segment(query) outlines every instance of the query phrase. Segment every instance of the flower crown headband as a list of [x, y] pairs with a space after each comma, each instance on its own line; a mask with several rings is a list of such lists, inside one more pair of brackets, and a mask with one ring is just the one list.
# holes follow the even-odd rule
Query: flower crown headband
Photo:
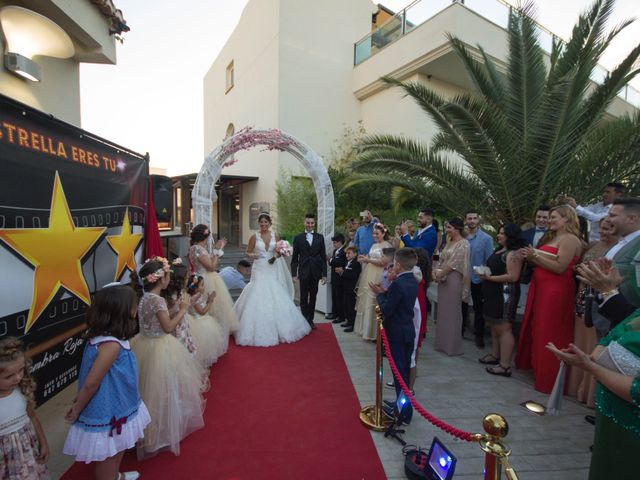
[[388, 233], [388, 230], [383, 223], [379, 222], [374, 225], [374, 228], [378, 228], [382, 230], [384, 233]]
[[192, 275], [190, 280], [187, 286], [188, 289], [192, 289], [197, 286], [198, 286], [202, 278], [201, 276], [197, 275], [193, 274], [195, 275]]
[[164, 277], [165, 273], [171, 272], [170, 266], [168, 261], [165, 257], [155, 256], [145, 261], [145, 265], [150, 262], [155, 261], [162, 263], [162, 267], [155, 271], [143, 277], [145, 281], [152, 284], [158, 281], [159, 279]]

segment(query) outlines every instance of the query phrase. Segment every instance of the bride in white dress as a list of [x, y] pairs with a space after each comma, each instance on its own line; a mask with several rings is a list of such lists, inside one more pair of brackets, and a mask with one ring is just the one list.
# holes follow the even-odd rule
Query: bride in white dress
[[271, 230], [271, 217], [263, 212], [259, 217], [260, 230], [250, 238], [246, 254], [254, 259], [251, 275], [251, 279], [236, 302], [234, 308], [241, 325], [234, 334], [236, 344], [247, 346], [272, 346], [282, 343], [292, 343], [299, 340], [311, 332], [311, 328], [293, 301], [294, 293], [292, 278], [285, 259], [279, 256], [272, 265], [267, 261], [275, 256], [275, 249], [279, 236]]

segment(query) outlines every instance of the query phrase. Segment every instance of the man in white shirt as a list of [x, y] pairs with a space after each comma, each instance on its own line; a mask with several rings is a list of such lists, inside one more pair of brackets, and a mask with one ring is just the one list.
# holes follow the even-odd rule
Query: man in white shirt
[[245, 260], [240, 260], [238, 263], [236, 268], [228, 266], [222, 269], [219, 273], [220, 276], [229, 290], [234, 289], [243, 289], [246, 285], [245, 278], [250, 275], [251, 269], [251, 264]]
[[630, 303], [636, 307], [640, 307], [640, 299], [636, 294], [634, 282], [635, 275], [638, 265], [634, 260], [640, 249], [640, 198], [623, 198], [614, 200], [606, 220], [612, 225], [612, 233], [619, 236], [619, 241], [606, 253], [605, 257], [611, 260], [624, 279], [624, 281], [620, 287], [620, 291]]
[[611, 182], [606, 185], [602, 195], [602, 201], [595, 204], [584, 206], [577, 205], [577, 202], [570, 196], [567, 200], [569, 205], [576, 209], [578, 215], [585, 218], [589, 223], [589, 238], [590, 242], [599, 241], [599, 222], [602, 218], [606, 217], [613, 203], [617, 198], [621, 198], [624, 194], [624, 185], [617, 182]]

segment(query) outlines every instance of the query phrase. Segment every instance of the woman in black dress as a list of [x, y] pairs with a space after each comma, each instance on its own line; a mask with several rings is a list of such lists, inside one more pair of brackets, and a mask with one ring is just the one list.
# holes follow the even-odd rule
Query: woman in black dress
[[479, 275], [482, 280], [482, 291], [484, 299], [483, 310], [484, 317], [491, 321], [492, 349], [491, 353], [479, 359], [479, 363], [494, 365], [486, 369], [488, 373], [510, 377], [511, 373], [510, 367], [512, 354], [514, 349], [514, 339], [512, 331], [512, 325], [516, 315], [520, 292], [520, 278], [523, 261], [517, 250], [525, 244], [520, 227], [514, 224], [507, 223], [500, 228], [497, 237], [498, 247], [486, 262], [492, 273]]

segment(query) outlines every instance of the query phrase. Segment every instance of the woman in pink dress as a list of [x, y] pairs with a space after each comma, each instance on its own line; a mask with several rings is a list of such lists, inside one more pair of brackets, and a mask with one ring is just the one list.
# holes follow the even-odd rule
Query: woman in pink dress
[[516, 358], [516, 366], [520, 369], [533, 369], [536, 390], [547, 394], [551, 392], [559, 369], [559, 360], [544, 346], [550, 342], [561, 348], [566, 348], [573, 339], [576, 289], [573, 273], [573, 267], [582, 254], [582, 245], [579, 235], [579, 225], [577, 215], [574, 209], [566, 204], [550, 209], [549, 230], [541, 239], [536, 250], [531, 245], [519, 251], [535, 268], [528, 294], [522, 327], [520, 333]]

